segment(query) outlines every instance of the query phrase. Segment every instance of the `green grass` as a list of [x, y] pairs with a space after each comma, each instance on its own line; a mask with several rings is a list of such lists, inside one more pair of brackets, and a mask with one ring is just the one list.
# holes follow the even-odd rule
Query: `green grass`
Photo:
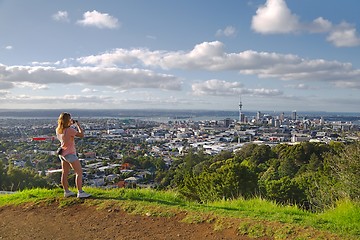
[[17, 205], [30, 202], [36, 202], [48, 200], [49, 201], [53, 200], [57, 198], [63, 194], [63, 191], [60, 189], [52, 189], [54, 190], [35, 188], [37, 189], [26, 190], [18, 192], [12, 194], [8, 194], [0, 195], [0, 208], [1, 206], [12, 205]]
[[315, 220], [319, 222], [312, 223], [322, 228], [331, 230], [334, 229], [341, 233], [349, 233], [352, 235], [358, 236], [360, 240], [360, 203], [355, 203], [348, 200], [342, 200], [337, 203], [337, 206], [323, 213], [319, 214]]
[[283, 223], [300, 225], [305, 227], [310, 226], [317, 229], [325, 230], [345, 236], [353, 236], [360, 239], [360, 203], [356, 203], [346, 200], [338, 201], [336, 206], [322, 213], [313, 213], [302, 210], [295, 206], [282, 206], [270, 201], [258, 198], [249, 200], [239, 199], [235, 200], [215, 202], [207, 205], [207, 206], [217, 212], [234, 217], [248, 217], [260, 220], [277, 221]]
[[[114, 189], [106, 190], [98, 188], [86, 188], [85, 190], [93, 195], [92, 200], [80, 200], [76, 198], [62, 198], [62, 189], [33, 189], [21, 191], [13, 194], [0, 195], [0, 207], [11, 205], [17, 205], [29, 203], [36, 204], [45, 203], [59, 203], [59, 207], [64, 207], [76, 204], [88, 204], [95, 205], [99, 208], [119, 208], [133, 214], [143, 214], [155, 216], [164, 216], [171, 217], [177, 212], [186, 212], [186, 216], [183, 220], [184, 222], [193, 223], [207, 222], [214, 223], [214, 230], [228, 228], [230, 225], [225, 219], [241, 219], [241, 223], [237, 228], [239, 233], [248, 235], [249, 237], [256, 238], [266, 236], [270, 236], [276, 239], [312, 239], [313, 235], [312, 231], [315, 229], [321, 232], [335, 234], [342, 239], [360, 239], [360, 204], [345, 200], [339, 201], [336, 206], [322, 213], [313, 213], [301, 210], [296, 206], [282, 206], [273, 202], [258, 198], [248, 200], [240, 199], [214, 202], [205, 204], [201, 204], [194, 202], [189, 202], [176, 192], [170, 191], [159, 191], [148, 189]], [[315, 239], [327, 239], [326, 236], [317, 235]], [[300, 235], [292, 238], [289, 236]]]

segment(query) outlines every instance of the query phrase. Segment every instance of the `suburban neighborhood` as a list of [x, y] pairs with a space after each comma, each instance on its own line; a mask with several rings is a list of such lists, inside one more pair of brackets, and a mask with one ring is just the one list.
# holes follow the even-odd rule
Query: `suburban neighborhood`
[[[350, 121], [326, 121], [323, 117], [314, 119], [297, 116], [295, 112], [288, 116], [283, 113], [277, 116], [257, 112], [253, 118], [244, 116], [240, 113], [239, 119], [226, 118], [221, 120], [203, 120], [195, 121], [190, 119], [170, 120], [166, 122], [160, 122], [131, 118], [121, 119], [114, 118], [82, 119], [82, 125], [85, 130], [85, 138], [77, 140], [78, 152], [84, 171], [84, 185], [107, 188], [126, 187], [156, 187], [155, 170], [167, 170], [176, 158], [183, 155], [189, 151], [201, 151], [205, 154], [216, 155], [223, 151], [235, 152], [248, 143], [273, 146], [280, 144], [296, 144], [302, 142], [319, 142], [328, 143], [332, 141], [347, 142], [359, 140], [359, 132], [360, 126]], [[9, 164], [19, 168], [29, 167], [35, 169], [40, 175], [55, 176], [61, 172], [60, 162], [55, 154], [56, 147], [59, 143], [54, 133], [56, 119], [3, 119], [1, 126], [1, 143], [0, 155], [5, 166]]]

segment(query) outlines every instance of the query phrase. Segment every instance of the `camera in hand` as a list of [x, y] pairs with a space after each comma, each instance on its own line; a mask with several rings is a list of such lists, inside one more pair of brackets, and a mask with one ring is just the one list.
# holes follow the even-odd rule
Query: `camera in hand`
[[74, 120], [73, 118], [72, 122], [73, 124], [78, 123], [78, 120]]

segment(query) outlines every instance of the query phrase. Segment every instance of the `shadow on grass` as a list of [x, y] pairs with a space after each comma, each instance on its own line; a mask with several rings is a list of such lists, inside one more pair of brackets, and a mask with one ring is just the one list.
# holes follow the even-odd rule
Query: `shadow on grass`
[[204, 211], [228, 212], [240, 211], [239, 210], [239, 208], [222, 206], [211, 206], [204, 204], [193, 202], [192, 203], [179, 200], [179, 201], [173, 200], [175, 201], [169, 201], [161, 199], [149, 198], [150, 197], [128, 196], [110, 196], [106, 194], [104, 194], [98, 193], [91, 197], [91, 199], [102, 200], [108, 200], [129, 201], [146, 202], [151, 203], [168, 206], [174, 206], [185, 207], [195, 209], [201, 209]]

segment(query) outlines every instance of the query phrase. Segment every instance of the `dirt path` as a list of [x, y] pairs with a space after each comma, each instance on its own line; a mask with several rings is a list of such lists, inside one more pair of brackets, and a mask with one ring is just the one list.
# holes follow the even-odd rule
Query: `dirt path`
[[169, 240], [173, 239], [200, 240], [204, 239], [208, 240], [229, 239], [251, 239], [245, 236], [237, 236], [236, 227], [230, 227], [224, 230], [218, 231], [214, 231], [214, 225], [209, 223], [192, 224], [181, 222], [184, 217], [179, 214], [171, 218], [134, 215], [126, 213], [120, 210], [112, 209], [108, 209], [98, 210], [94, 207], [82, 205], [77, 205], [61, 208], [54, 204], [49, 206], [11, 207], [4, 207], [0, 208], [0, 240], [9, 239], [13, 240], [32, 239], [95, 239], [148, 240]]
[[[0, 207], [0, 240], [45, 240], [74, 239], [129, 240], [242, 240], [255, 239], [259, 240], [282, 239], [291, 240], [298, 239], [341, 240], [345, 239], [330, 233], [317, 230], [310, 227], [297, 227], [278, 222], [270, 222], [247, 219], [215, 218], [211, 215], [200, 223], [196, 223], [199, 216], [182, 211], [171, 211], [171, 217], [159, 217], [148, 214], [131, 214], [124, 211], [117, 205], [110, 202], [102, 208], [97, 207], [96, 202], [92, 200], [80, 201], [75, 200], [69, 204], [60, 208], [59, 202], [44, 202], [40, 204], [31, 203], [27, 205]], [[240, 235], [239, 231], [244, 232], [243, 228], [252, 224], [245, 232], [250, 235]], [[192, 223], [184, 222], [184, 219], [190, 219]]]

